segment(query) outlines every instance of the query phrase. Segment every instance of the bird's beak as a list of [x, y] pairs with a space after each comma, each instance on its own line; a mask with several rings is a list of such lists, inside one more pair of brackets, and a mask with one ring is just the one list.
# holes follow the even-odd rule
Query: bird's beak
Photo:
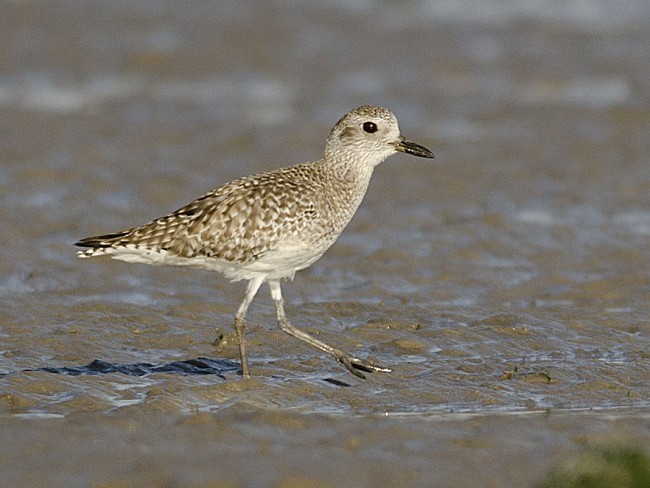
[[435, 158], [434, 154], [428, 149], [422, 146], [404, 138], [403, 136], [400, 136], [400, 140], [394, 145], [397, 151], [410, 154], [415, 156], [427, 158]]

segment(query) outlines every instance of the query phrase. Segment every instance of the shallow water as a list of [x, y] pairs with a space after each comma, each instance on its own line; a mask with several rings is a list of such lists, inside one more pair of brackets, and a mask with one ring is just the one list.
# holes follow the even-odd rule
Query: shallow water
[[[202, 457], [192, 466], [190, 452], [210, 452], [227, 464], [229, 486], [299, 486], [303, 477], [317, 486], [427, 486], [436, 472], [439, 486], [466, 486], [489, 478], [492, 487], [529, 485], [555, 460], [586, 443], [614, 439], [650, 445], [647, 417], [650, 400], [649, 306], [650, 172], [649, 8], [646, 2], [568, 2], [562, 10], [552, 2], [406, 2], [382, 6], [361, 2], [246, 3], [226, 11], [212, 2], [150, 3], [7, 2], [0, 6], [0, 241], [0, 409], [3, 435], [17, 450], [5, 462], [3, 486], [19, 485], [29, 471], [34, 484], [56, 470], [63, 473], [51, 486], [83, 486], [128, 480], [156, 486], [207, 483], [217, 466]], [[365, 202], [336, 245], [320, 261], [283, 287], [290, 320], [325, 341], [395, 368], [360, 381], [321, 353], [286, 336], [277, 327], [267, 290], [263, 288], [250, 310], [247, 334], [253, 379], [240, 381], [231, 324], [245, 287], [204, 271], [146, 267], [105, 260], [78, 261], [72, 244], [78, 238], [128, 227], [161, 216], [234, 177], [319, 157], [328, 129], [346, 111], [365, 102], [387, 106], [398, 115], [403, 133], [437, 153], [433, 162], [396, 155], [377, 169]], [[274, 467], [264, 476], [236, 456], [242, 454]], [[85, 449], [83, 439], [105, 438], [112, 455], [101, 449]], [[109, 474], [127, 458], [142, 467]], [[334, 465], [344, 466], [337, 478], [322, 474]], [[180, 459], [187, 465], [165, 466], [165, 459]], [[63, 438], [61, 455], [50, 451]]]

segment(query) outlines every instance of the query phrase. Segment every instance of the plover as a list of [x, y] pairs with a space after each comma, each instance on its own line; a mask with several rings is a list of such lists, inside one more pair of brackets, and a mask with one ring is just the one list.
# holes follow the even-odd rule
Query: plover
[[375, 167], [394, 153], [400, 152], [426, 158], [434, 158], [433, 152], [401, 136], [396, 116], [387, 109], [374, 106], [361, 106], [347, 113], [334, 126], [327, 139], [323, 159], [295, 165], [238, 179], [217, 188], [176, 211], [149, 223], [118, 232], [81, 239], [76, 245], [89, 248], [78, 253], [79, 257], [84, 258], [106, 255], [125, 262], [194, 267], [218, 271], [233, 281], [248, 280], [246, 295], [236, 314], [234, 326], [239, 347], [242, 377], [250, 377], [244, 333], [246, 313], [260, 286], [266, 281], [275, 304], [278, 323], [283, 331], [333, 356], [357, 377], [366, 378], [362, 372], [391, 372], [389, 368], [350, 355], [315, 338], [290, 324], [285, 315], [281, 286], [281, 279], [292, 279], [296, 271], [306, 268], [318, 260], [336, 240], [355, 213], [365, 194]]

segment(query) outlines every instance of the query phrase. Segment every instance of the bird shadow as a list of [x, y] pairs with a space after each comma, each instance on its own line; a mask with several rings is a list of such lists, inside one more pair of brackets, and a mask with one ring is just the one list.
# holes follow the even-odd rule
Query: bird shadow
[[[85, 365], [79, 366], [46, 367], [29, 369], [25, 369], [19, 372], [12, 372], [0, 373], [0, 377], [8, 376], [28, 372], [44, 372], [74, 376], [95, 376], [115, 373], [119, 373], [132, 377], [143, 377], [153, 373], [168, 373], [192, 376], [197, 375], [214, 375], [225, 381], [227, 380], [225, 373], [242, 373], [239, 362], [223, 359], [214, 359], [203, 357], [198, 358], [179, 361], [174, 361], [162, 364], [155, 364], [142, 362], [126, 364], [112, 363], [96, 359]], [[337, 387], [351, 387], [350, 383], [333, 378], [319, 378], [325, 382]], [[273, 378], [281, 378], [274, 375]]]
[[168, 373], [186, 375], [215, 375], [226, 381], [225, 373], [239, 372], [240, 368], [239, 363], [223, 359], [214, 359], [199, 357], [182, 361], [174, 361], [162, 364], [153, 364], [144, 362], [127, 364], [111, 363], [96, 359], [85, 365], [79, 366], [47, 367], [23, 370], [22, 372], [30, 372], [39, 371], [72, 376], [92, 376], [115, 373], [120, 373], [127, 376], [140, 377], [155, 373]]

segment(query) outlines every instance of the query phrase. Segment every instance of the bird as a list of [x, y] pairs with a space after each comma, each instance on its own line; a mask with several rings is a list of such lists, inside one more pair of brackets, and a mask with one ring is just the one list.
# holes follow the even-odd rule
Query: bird
[[360, 378], [365, 378], [364, 372], [392, 372], [391, 368], [351, 355], [316, 338], [292, 325], [286, 317], [281, 287], [281, 280], [292, 280], [296, 272], [312, 265], [332, 246], [354, 215], [367, 191], [374, 169], [394, 153], [403, 153], [424, 158], [433, 158], [434, 154], [428, 149], [402, 136], [396, 116], [389, 109], [364, 104], [346, 113], [332, 128], [326, 141], [323, 157], [316, 161], [301, 163], [236, 179], [213, 190], [170, 214], [147, 223], [118, 232], [84, 238], [74, 244], [88, 249], [77, 251], [80, 258], [104, 256], [127, 262], [200, 268], [219, 272], [232, 281], [247, 280], [246, 294], [235, 314], [234, 327], [239, 350], [242, 378], [250, 378], [245, 332], [245, 320], [249, 306], [262, 284], [266, 282], [275, 305], [278, 324], [283, 331], [333, 356], [350, 372]]

